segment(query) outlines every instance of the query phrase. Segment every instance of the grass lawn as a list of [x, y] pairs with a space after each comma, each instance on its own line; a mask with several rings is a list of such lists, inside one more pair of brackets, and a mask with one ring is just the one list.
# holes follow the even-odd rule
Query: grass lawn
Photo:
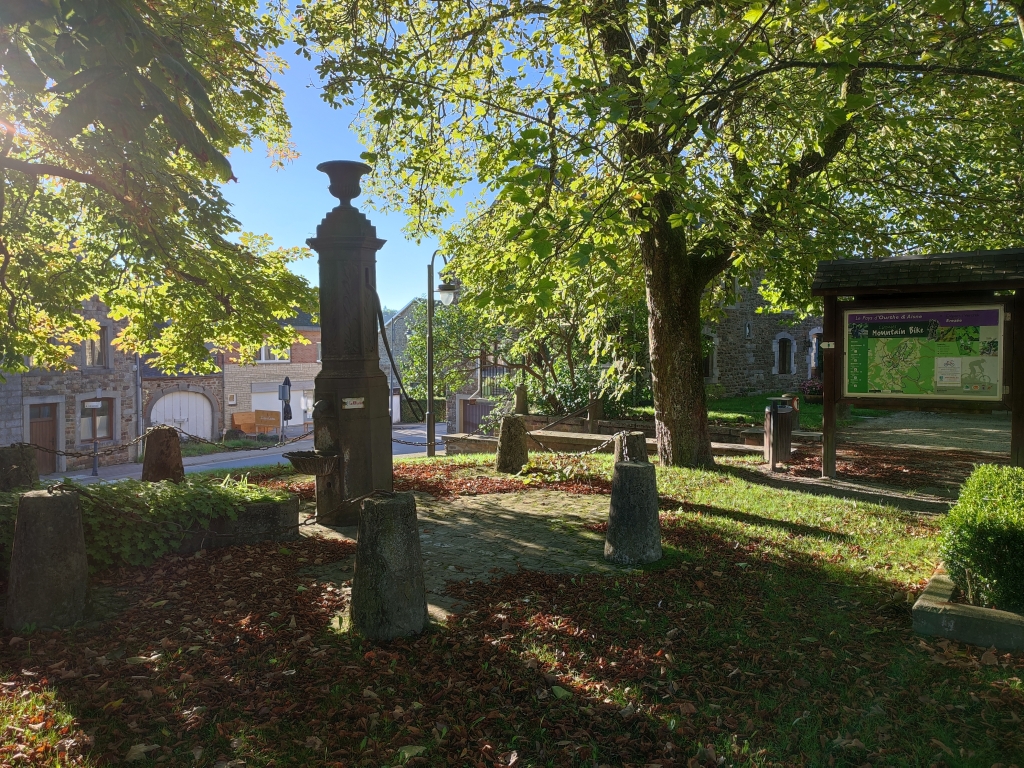
[[[728, 398], [708, 402], [709, 420], [713, 423], [763, 425], [765, 408], [768, 406], [767, 397], [782, 396], [783, 392]], [[808, 403], [801, 397], [800, 408], [800, 421], [802, 430], [821, 430], [823, 405]], [[852, 408], [851, 413], [851, 420], [847, 422], [840, 422], [840, 427], [857, 421], [859, 417], [888, 415], [888, 411], [873, 409]]]
[[250, 450], [267, 446], [266, 442], [259, 442], [254, 439], [246, 439], [242, 438], [213, 443], [209, 443], [187, 440], [181, 442], [181, 453], [183, 457], [200, 456], [233, 450]]
[[[0, 640], [0, 764], [100, 765], [138, 756], [140, 765], [258, 766], [285, 765], [577, 766], [624, 765], [1007, 766], [1024, 760], [1024, 658], [919, 638], [910, 633], [910, 601], [935, 567], [938, 521], [879, 506], [766, 486], [749, 464], [731, 460], [713, 472], [659, 468], [664, 559], [649, 567], [625, 573], [579, 577], [520, 571], [485, 582], [460, 581], [450, 587], [465, 609], [420, 637], [377, 646], [336, 629], [335, 615], [347, 606], [346, 585], [315, 576], [316, 568], [351, 554], [351, 544], [325, 539], [223, 550], [198, 558], [166, 558], [151, 568], [114, 571], [93, 579], [124, 609], [99, 623], [66, 632], [2, 633]], [[588, 494], [605, 492], [610, 466], [608, 456], [574, 459], [541, 455], [526, 478], [499, 478], [488, 468], [493, 456], [396, 461], [396, 482], [445, 494], [563, 485]], [[292, 477], [297, 488], [311, 479]]]

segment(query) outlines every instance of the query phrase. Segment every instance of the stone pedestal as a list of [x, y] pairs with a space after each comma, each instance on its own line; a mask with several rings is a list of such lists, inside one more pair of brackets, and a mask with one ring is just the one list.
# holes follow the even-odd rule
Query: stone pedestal
[[184, 473], [179, 436], [176, 430], [170, 427], [156, 427], [148, 432], [145, 441], [143, 467], [141, 480], [145, 482], [157, 482], [168, 480], [177, 483], [184, 479]]
[[645, 433], [640, 431], [635, 431], [622, 434], [616, 434], [614, 444], [614, 465], [624, 461], [644, 463], [648, 462], [647, 446]]
[[31, 488], [40, 480], [35, 455], [35, 449], [26, 444], [14, 444], [0, 449], [0, 491], [8, 491], [20, 488]]
[[662, 556], [658, 510], [658, 497], [655, 466], [647, 462], [622, 462], [614, 465], [609, 517], [604, 556], [606, 560], [623, 565], [638, 565], [658, 561]]
[[496, 460], [496, 470], [501, 473], [514, 474], [518, 473], [529, 461], [527, 442], [527, 431], [523, 419], [518, 416], [506, 416], [502, 418], [499, 433]]
[[428, 618], [415, 500], [411, 492], [373, 496], [363, 501], [358, 531], [350, 610], [352, 628], [358, 633], [377, 642], [420, 633], [426, 626]]
[[72, 492], [31, 491], [22, 495], [19, 501], [10, 569], [5, 617], [5, 628], [18, 631], [27, 625], [43, 628], [71, 626], [82, 619], [85, 605], [88, 569], [80, 506], [77, 494]]
[[358, 524], [361, 499], [374, 491], [392, 491], [392, 454], [388, 380], [379, 365], [375, 254], [384, 244], [366, 217], [351, 205], [351, 199], [359, 195], [359, 178], [371, 168], [358, 162], [332, 161], [317, 166], [330, 177], [330, 192], [342, 202], [321, 221], [315, 237], [306, 241], [319, 255], [322, 370], [315, 378], [314, 450], [339, 455], [338, 471], [317, 478], [317, 521], [323, 524], [342, 526]]

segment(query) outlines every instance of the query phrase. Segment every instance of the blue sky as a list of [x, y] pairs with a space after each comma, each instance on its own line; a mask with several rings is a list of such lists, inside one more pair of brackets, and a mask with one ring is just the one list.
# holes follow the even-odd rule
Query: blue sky
[[[315, 167], [325, 160], [358, 160], [363, 150], [350, 126], [355, 111], [331, 109], [322, 99], [313, 63], [291, 55], [287, 47], [278, 52], [287, 58], [292, 67], [276, 79], [286, 92], [285, 103], [294, 128], [292, 138], [300, 157], [282, 169], [273, 169], [262, 145], [254, 147], [252, 152], [235, 151], [229, 158], [237, 181], [224, 185], [224, 194], [233, 206], [233, 213], [245, 231], [270, 234], [278, 246], [304, 245], [326, 212], [339, 202], [327, 192], [328, 178]], [[376, 226], [378, 235], [387, 242], [378, 254], [377, 273], [378, 290], [383, 306], [397, 309], [426, 292], [426, 265], [437, 243], [426, 240], [419, 244], [405, 238], [401, 230], [407, 220], [400, 214], [385, 215], [370, 208], [363, 197], [354, 201]], [[317, 285], [317, 263], [315, 257], [293, 264], [294, 270]]]

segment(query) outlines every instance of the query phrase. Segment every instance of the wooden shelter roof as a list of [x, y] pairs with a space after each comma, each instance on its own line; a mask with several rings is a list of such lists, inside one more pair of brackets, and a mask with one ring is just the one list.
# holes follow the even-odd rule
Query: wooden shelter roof
[[1024, 289], [1024, 248], [978, 251], [879, 259], [842, 259], [818, 262], [811, 293], [820, 296], [831, 295], [858, 296], [883, 294]]

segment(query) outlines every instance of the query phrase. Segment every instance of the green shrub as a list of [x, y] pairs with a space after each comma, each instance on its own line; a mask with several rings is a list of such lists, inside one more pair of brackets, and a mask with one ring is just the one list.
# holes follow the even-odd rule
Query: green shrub
[[[191, 527], [204, 528], [215, 518], [235, 518], [242, 507], [250, 503], [283, 500], [288, 494], [278, 491], [269, 491], [247, 481], [229, 479], [187, 478], [178, 485], [170, 482], [148, 483], [132, 480], [84, 486], [65, 481], [64, 486], [80, 494], [86, 547], [91, 569], [95, 571], [122, 565], [147, 565], [177, 548]], [[0, 556], [5, 572], [9, 561], [19, 494], [3, 492], [0, 496]]]
[[977, 467], [963, 486], [958, 500], [945, 521], [941, 553], [949, 575], [971, 603], [1010, 610], [1024, 609], [1024, 469], [991, 465], [982, 465]]

